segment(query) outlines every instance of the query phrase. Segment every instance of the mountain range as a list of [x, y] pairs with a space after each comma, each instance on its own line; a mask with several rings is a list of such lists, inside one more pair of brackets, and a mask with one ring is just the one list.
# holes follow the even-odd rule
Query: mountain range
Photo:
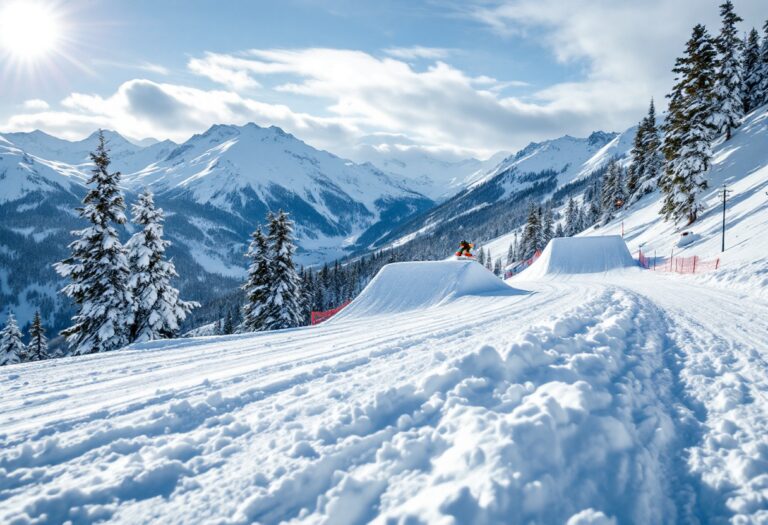
[[[486, 161], [471, 159], [444, 161], [420, 151], [398, 160], [394, 153], [373, 158], [374, 162], [353, 162], [314, 148], [280, 129], [249, 124], [243, 126], [217, 125], [179, 145], [169, 141], [130, 142], [114, 131], [105, 131], [114, 170], [120, 170], [128, 204], [145, 188], [150, 188], [166, 215], [166, 236], [174, 243], [169, 251], [181, 275], [179, 285], [184, 297], [204, 302], [235, 289], [244, 277], [246, 261], [243, 256], [251, 232], [270, 210], [286, 209], [296, 223], [297, 259], [301, 264], [314, 265], [348, 255], [407, 241], [440, 228], [448, 235], [459, 217], [464, 225], [481, 223], [535, 188], [551, 190], [591, 171], [611, 157], [624, 154], [631, 141], [630, 131], [621, 135], [597, 132], [584, 139], [568, 137], [532, 144], [514, 155], [497, 155]], [[72, 142], [35, 131], [0, 134], [0, 318], [12, 309], [23, 323], [30, 319], [35, 308], [40, 308], [49, 324], [58, 329], [66, 323], [72, 309], [57, 292], [63, 283], [50, 266], [67, 255], [72, 231], [84, 226], [75, 211], [86, 190], [85, 185], [91, 165], [89, 155], [96, 145], [97, 134]], [[133, 225], [127, 224], [122, 234], [128, 238]]]

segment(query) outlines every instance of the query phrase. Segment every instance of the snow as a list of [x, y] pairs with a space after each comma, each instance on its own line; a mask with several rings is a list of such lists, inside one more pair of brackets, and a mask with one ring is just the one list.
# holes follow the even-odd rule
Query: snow
[[[508, 285], [473, 261], [399, 263], [386, 266], [350, 306], [320, 326], [252, 334], [202, 337], [138, 344], [116, 352], [0, 367], [0, 520], [4, 523], [304, 523], [556, 523], [579, 524], [644, 523], [768, 523], [768, 313], [766, 241], [768, 164], [766, 107], [749, 116], [730, 142], [718, 144], [706, 211], [691, 229], [699, 238], [679, 249], [679, 229], [658, 219], [658, 194], [651, 194], [604, 227], [551, 243], [539, 261]], [[716, 257], [720, 249], [717, 185], [725, 181], [734, 189], [728, 209], [729, 228], [722, 270], [698, 276], [676, 276], [638, 269], [629, 255], [642, 245], [644, 251]], [[505, 252], [510, 239], [499, 238], [496, 243]]]
[[152, 342], [111, 353], [0, 368], [0, 411], [4, 416], [0, 462], [0, 519], [6, 522], [91, 522], [354, 523], [637, 523], [765, 520], [768, 504], [763, 487], [768, 414], [766, 353], [768, 304], [728, 290], [707, 287], [647, 271], [603, 271], [627, 255], [621, 239], [585, 237], [550, 247], [550, 264], [560, 261], [562, 253], [591, 254], [600, 273], [588, 274], [566, 264], [570, 277], [515, 282], [515, 290], [473, 261], [398, 263], [387, 266], [352, 305], [325, 325], [264, 333]]
[[593, 236], [589, 237], [554, 238], [550, 241], [542, 252], [541, 256], [529, 267], [515, 277], [515, 281], [548, 278], [559, 276], [577, 274], [601, 273], [622, 269], [638, 269], [638, 263], [631, 256], [623, 239], [619, 236]]
[[522, 174], [538, 173], [549, 170], [558, 172], [558, 181], [561, 185], [586, 175], [606, 164], [613, 157], [623, 155], [631, 149], [634, 127], [621, 134], [601, 132], [595, 132], [586, 138], [575, 138], [567, 135], [556, 139], [530, 144], [512, 156], [505, 159], [483, 176], [474, 180], [468, 187], [476, 187], [490, 180], [504, 171], [514, 170]]

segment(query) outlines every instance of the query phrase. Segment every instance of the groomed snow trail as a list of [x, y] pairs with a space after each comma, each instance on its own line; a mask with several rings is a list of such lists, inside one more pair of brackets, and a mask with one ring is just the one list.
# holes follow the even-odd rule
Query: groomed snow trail
[[428, 308], [341, 319], [318, 327], [255, 335], [205, 338], [155, 343], [117, 353], [0, 368], [0, 521], [11, 523], [91, 523], [103, 520], [125, 523], [520, 523], [648, 523], [745, 522], [765, 519], [766, 439], [766, 332], [767, 304], [733, 294], [643, 272], [514, 283], [521, 290], [458, 294], [448, 301], [431, 301]]
[[674, 355], [685, 398], [699, 425], [699, 439], [691, 445], [687, 459], [690, 470], [701, 479], [700, 494], [701, 510], [709, 519], [730, 517], [734, 523], [768, 523], [768, 302], [743, 293], [708, 288], [657, 276], [651, 283], [626, 282], [622, 284], [636, 290], [653, 302], [667, 323], [669, 352]]

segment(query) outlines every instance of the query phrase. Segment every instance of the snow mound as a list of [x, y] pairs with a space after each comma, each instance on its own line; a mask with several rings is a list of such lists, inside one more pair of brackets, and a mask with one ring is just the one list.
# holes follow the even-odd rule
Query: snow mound
[[397, 313], [426, 308], [445, 304], [463, 296], [496, 294], [503, 295], [521, 293], [506, 284], [491, 272], [475, 261], [430, 261], [428, 262], [405, 262], [388, 264], [384, 267], [353, 302], [332, 320], [356, 318]]
[[554, 238], [550, 241], [537, 261], [519, 275], [520, 280], [540, 279], [551, 276], [575, 274], [600, 273], [615, 270], [637, 267], [637, 263], [633, 259], [623, 239], [619, 236], [591, 236], [587, 237]]

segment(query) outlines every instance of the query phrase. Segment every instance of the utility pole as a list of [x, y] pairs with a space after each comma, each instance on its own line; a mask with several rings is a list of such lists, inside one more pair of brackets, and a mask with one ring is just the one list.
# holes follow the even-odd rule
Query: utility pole
[[728, 194], [732, 192], [732, 190], [728, 190], [726, 185], [724, 182], [722, 192], [722, 224], [721, 247], [721, 252], [725, 252], [725, 241], [726, 219], [726, 206], [727, 198]]

